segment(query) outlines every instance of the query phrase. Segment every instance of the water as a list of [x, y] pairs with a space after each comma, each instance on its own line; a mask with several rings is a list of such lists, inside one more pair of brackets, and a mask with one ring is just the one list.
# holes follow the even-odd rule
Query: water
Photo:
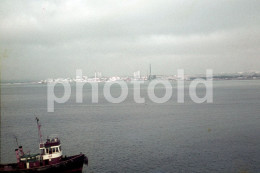
[[[147, 96], [147, 84], [142, 85], [141, 93], [146, 99], [146, 104], [138, 104], [133, 101], [133, 86], [129, 85], [129, 91], [128, 98], [123, 103], [113, 104], [106, 101], [102, 93], [102, 85], [100, 85], [99, 104], [91, 104], [91, 90], [89, 86], [84, 86], [84, 102], [80, 104], [75, 102], [75, 86], [72, 86], [72, 93], [69, 101], [63, 104], [55, 104], [55, 112], [47, 113], [47, 89], [45, 85], [14, 85], [2, 86], [2, 122], [1, 126], [2, 134], [1, 156], [3, 163], [15, 162], [14, 150], [16, 146], [14, 136], [18, 136], [19, 144], [23, 145], [25, 151], [38, 152], [36, 123], [34, 119], [36, 114], [40, 119], [44, 136], [51, 134], [59, 134], [64, 154], [71, 155], [85, 153], [89, 159], [89, 166], [84, 168], [84, 172], [148, 172], [155, 173], [178, 172], [260, 172], [260, 81], [215, 81], [213, 103], [196, 104], [189, 98], [188, 83], [185, 88], [185, 103], [177, 103], [176, 84], [173, 82], [173, 96], [171, 100], [163, 104], [153, 103]], [[156, 95], [163, 95], [166, 90], [159, 86], [155, 90]], [[120, 90], [117, 86], [113, 86], [112, 91], [113, 96], [120, 95]], [[62, 95], [63, 87], [55, 87], [55, 95]], [[205, 95], [205, 89], [197, 88], [198, 95]]]

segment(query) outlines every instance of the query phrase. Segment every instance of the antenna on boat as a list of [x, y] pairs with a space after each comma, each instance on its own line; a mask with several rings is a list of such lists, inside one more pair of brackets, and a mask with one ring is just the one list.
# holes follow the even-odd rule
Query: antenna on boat
[[40, 130], [41, 126], [39, 122], [39, 118], [38, 117], [34, 118], [36, 119], [37, 123], [38, 130], [39, 142], [41, 145], [43, 143], [42, 138], [41, 128]]
[[17, 136], [14, 135], [15, 141], [16, 139], [17, 149], [19, 147], [18, 142]]

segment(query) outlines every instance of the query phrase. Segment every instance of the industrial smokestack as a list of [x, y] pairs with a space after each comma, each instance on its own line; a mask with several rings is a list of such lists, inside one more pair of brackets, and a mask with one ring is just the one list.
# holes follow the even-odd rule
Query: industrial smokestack
[[151, 63], [150, 66], [150, 77], [152, 74], [151, 67]]

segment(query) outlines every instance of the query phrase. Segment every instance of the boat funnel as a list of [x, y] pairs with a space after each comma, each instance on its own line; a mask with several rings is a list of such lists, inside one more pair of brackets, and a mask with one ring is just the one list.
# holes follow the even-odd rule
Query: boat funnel
[[19, 151], [21, 156], [25, 155], [24, 154], [22, 146], [19, 146]]
[[17, 162], [18, 164], [20, 161], [19, 150], [17, 149], [15, 149]]

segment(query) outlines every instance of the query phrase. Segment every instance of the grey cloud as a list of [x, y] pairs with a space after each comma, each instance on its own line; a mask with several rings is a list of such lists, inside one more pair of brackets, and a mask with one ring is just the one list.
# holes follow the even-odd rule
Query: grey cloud
[[[259, 12], [260, 1], [254, 0], [249, 1], [241, 0], [213, 0], [173, 1], [168, 0], [164, 1], [151, 0], [141, 1], [123, 1], [115, 0], [113, 1], [12, 1], [2, 1], [0, 9], [0, 17], [1, 23], [0, 28], [1, 38], [0, 43], [1, 49], [8, 49], [9, 57], [3, 60], [3, 79], [38, 79], [56, 76], [74, 76], [75, 68], [82, 68], [84, 73], [91, 74], [95, 71], [102, 71], [108, 75], [132, 74], [133, 70], [140, 70], [146, 74], [148, 64], [152, 63], [155, 68], [155, 72], [163, 74], [174, 74], [177, 68], [186, 68], [188, 73], [202, 73], [207, 68], [213, 68], [217, 72], [229, 72], [247, 70], [260, 70], [259, 51], [260, 36], [259, 31], [260, 27]], [[231, 66], [225, 66], [233, 62], [237, 62]], [[13, 69], [12, 73], [8, 72]]]

